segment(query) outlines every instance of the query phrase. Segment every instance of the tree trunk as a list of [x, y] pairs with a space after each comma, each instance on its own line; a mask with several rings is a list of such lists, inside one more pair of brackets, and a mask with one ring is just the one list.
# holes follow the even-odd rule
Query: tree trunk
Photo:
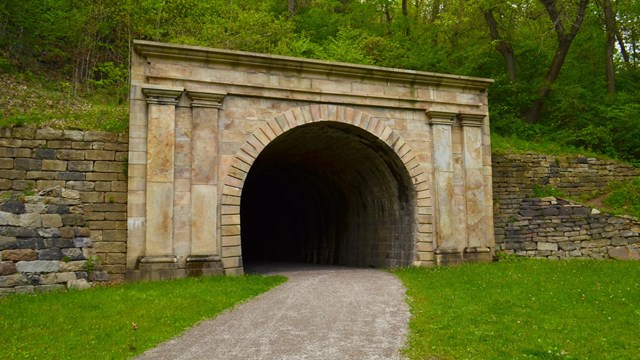
[[539, 90], [537, 99], [534, 101], [526, 116], [527, 123], [535, 123], [539, 122], [540, 115], [545, 101], [551, 91], [552, 86], [558, 77], [570, 48], [572, 42], [579, 30], [585, 17], [588, 0], [581, 0], [578, 9], [576, 17], [572, 24], [569, 32], [565, 31], [561, 16], [556, 6], [556, 0], [540, 0], [544, 5], [550, 19], [554, 26], [555, 31], [558, 38], [558, 43], [554, 57], [544, 78], [543, 84]]
[[403, 16], [408, 17], [408, 11], [407, 0], [402, 0], [401, 4], [402, 10], [402, 12]]
[[603, 7], [605, 24], [606, 34], [606, 71], [607, 92], [611, 95], [615, 94], [616, 88], [614, 62], [614, 57], [615, 41], [616, 37], [615, 32], [615, 16], [614, 16], [611, 4], [611, 0], [603, 0]]
[[288, 8], [289, 14], [291, 17], [295, 16], [295, 0], [288, 0]]
[[496, 49], [503, 57], [505, 61], [505, 64], [508, 77], [511, 82], [516, 82], [516, 69], [515, 54], [512, 47], [510, 43], [501, 38], [498, 30], [497, 23], [493, 14], [492, 10], [484, 11], [484, 16], [490, 31], [490, 37], [493, 42], [497, 41]]

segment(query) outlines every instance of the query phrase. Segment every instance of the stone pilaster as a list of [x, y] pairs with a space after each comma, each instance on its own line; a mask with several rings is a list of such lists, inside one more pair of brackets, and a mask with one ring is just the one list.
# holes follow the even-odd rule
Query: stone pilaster
[[219, 109], [226, 94], [221, 93], [194, 92], [190, 91], [186, 95], [191, 99], [192, 113], [192, 151], [191, 192], [191, 255], [188, 260], [188, 267], [195, 267], [207, 274], [206, 270], [211, 266], [210, 262], [220, 262], [220, 249], [219, 234], [217, 234], [219, 213], [218, 204], [218, 123]]
[[174, 166], [175, 148], [175, 116], [178, 99], [183, 92], [183, 88], [164, 86], [145, 85], [142, 90], [148, 104], [147, 119], [147, 151], [146, 174], [147, 178], [146, 199], [146, 230], [145, 255], [140, 264], [154, 268], [172, 269], [177, 266], [173, 249]]
[[485, 114], [468, 114], [462, 113], [460, 116], [462, 126], [463, 144], [463, 155], [465, 182], [466, 208], [465, 206], [467, 235], [468, 237], [467, 254], [482, 252], [486, 249], [485, 232], [485, 193], [482, 138], [483, 138], [482, 127]]
[[455, 208], [453, 203], [454, 195], [454, 174], [452, 129], [457, 113], [440, 111], [426, 111], [431, 126], [433, 147], [434, 190], [434, 205], [435, 237], [437, 246], [436, 253], [436, 261], [441, 262], [443, 258], [460, 257], [464, 246], [455, 236], [455, 222], [460, 220], [456, 218]]

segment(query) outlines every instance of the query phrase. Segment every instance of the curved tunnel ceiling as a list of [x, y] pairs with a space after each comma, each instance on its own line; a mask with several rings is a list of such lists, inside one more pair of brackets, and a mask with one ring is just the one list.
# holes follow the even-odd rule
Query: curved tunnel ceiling
[[244, 185], [241, 201], [242, 252], [245, 263], [256, 261], [285, 261], [370, 267], [387, 267], [411, 265], [414, 255], [414, 198], [411, 181], [402, 162], [388, 146], [371, 134], [355, 126], [334, 122], [318, 122], [297, 127], [281, 135], [264, 149], [251, 167]]

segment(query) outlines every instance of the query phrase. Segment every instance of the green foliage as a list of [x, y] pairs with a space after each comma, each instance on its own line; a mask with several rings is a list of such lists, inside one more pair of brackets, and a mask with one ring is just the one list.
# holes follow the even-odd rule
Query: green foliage
[[626, 182], [615, 182], [610, 185], [608, 190], [608, 194], [604, 197], [603, 202], [604, 206], [602, 210], [616, 214], [630, 215], [640, 219], [640, 178], [635, 178]]
[[422, 268], [401, 269], [395, 272], [405, 285], [412, 316], [406, 354], [411, 359], [513, 359], [526, 358], [549, 359], [636, 359], [640, 341], [635, 332], [640, 316], [638, 305], [640, 301], [640, 267], [637, 262], [580, 260], [576, 261], [527, 260], [426, 269]]
[[[545, 101], [540, 121], [534, 125], [525, 123], [524, 116], [538, 97], [556, 50], [558, 38], [541, 1], [454, 0], [445, 2], [432, 0], [407, 2], [407, 15], [402, 13], [400, 0], [343, 1], [339, 0], [295, 0], [295, 15], [289, 14], [286, 1], [276, 0], [77, 0], [22, 0], [0, 2], [0, 72], [32, 76], [55, 87], [59, 95], [53, 95], [75, 105], [67, 106], [55, 100], [56, 106], [36, 104], [25, 109], [5, 102], [0, 105], [3, 115], [0, 121], [4, 126], [40, 126], [110, 129], [117, 132], [126, 129], [126, 114], [129, 56], [133, 39], [140, 39], [314, 58], [318, 59], [495, 78], [496, 82], [489, 89], [492, 132], [505, 137], [529, 141], [555, 143], [640, 163], [640, 36], [640, 7], [634, 0], [615, 1], [616, 19], [631, 61], [623, 62], [618, 45], [614, 56], [617, 93], [608, 96], [605, 81], [605, 35], [601, 9], [591, 2], [584, 21], [572, 44], [559, 77], [552, 85], [552, 92]], [[515, 59], [516, 80], [512, 82], [505, 69], [505, 59], [498, 49], [501, 44], [509, 45]], [[576, 2], [558, 1], [557, 5], [566, 30], [575, 17]], [[491, 10], [496, 22], [499, 39], [492, 39], [484, 14]]]
[[240, 277], [219, 277], [197, 278], [169, 281], [130, 283], [116, 286], [92, 288], [88, 290], [38, 294], [5, 296], [0, 299], [0, 331], [3, 335], [3, 357], [10, 359], [57, 359], [62, 358], [85, 359], [105, 358], [114, 359], [128, 359], [166, 340], [175, 337], [198, 322], [215, 316], [224, 310], [268, 290], [285, 281], [283, 277], [244, 276]]

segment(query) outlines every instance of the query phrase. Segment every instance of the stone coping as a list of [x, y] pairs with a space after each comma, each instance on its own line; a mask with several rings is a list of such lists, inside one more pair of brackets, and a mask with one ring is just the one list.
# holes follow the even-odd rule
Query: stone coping
[[196, 46], [180, 45], [140, 40], [134, 40], [134, 48], [136, 52], [146, 57], [176, 58], [182, 60], [193, 60], [211, 63], [219, 63], [256, 68], [266, 68], [272, 70], [277, 70], [296, 75], [305, 72], [314, 72], [328, 74], [341, 78], [364, 78], [382, 80], [393, 82], [455, 87], [482, 90], [486, 89], [495, 80], [483, 78], [425, 72], [412, 70], [396, 69], [374, 66], [332, 62], [277, 55], [264, 54], [209, 48]]

